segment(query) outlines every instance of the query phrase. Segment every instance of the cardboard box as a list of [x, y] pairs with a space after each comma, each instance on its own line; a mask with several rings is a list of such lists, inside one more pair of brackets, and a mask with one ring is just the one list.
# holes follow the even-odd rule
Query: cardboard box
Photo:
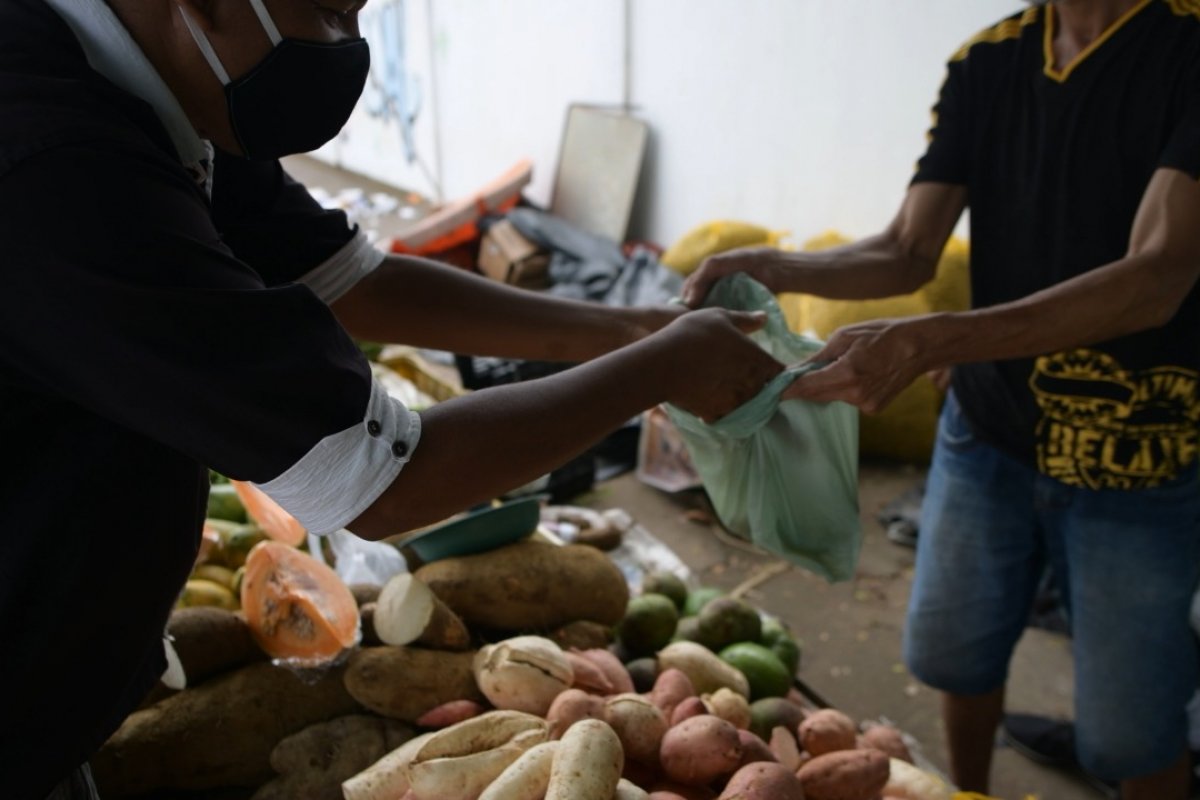
[[549, 254], [540, 251], [537, 245], [522, 236], [509, 221], [503, 220], [492, 225], [481, 240], [478, 264], [481, 273], [495, 280], [527, 288], [546, 288], [549, 284]]

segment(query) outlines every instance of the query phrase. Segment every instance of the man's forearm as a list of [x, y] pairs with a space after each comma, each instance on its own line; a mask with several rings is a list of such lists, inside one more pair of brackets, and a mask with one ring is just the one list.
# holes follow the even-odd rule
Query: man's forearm
[[769, 274], [768, 283], [779, 292], [800, 292], [833, 299], [861, 300], [907, 294], [917, 290], [936, 273], [937, 256], [908, 249], [892, 235], [884, 233], [829, 250], [810, 252], [792, 252], [778, 251], [763, 267]]
[[1166, 324], [1172, 318], [1196, 280], [1196, 268], [1161, 253], [1148, 253], [1125, 258], [1013, 302], [964, 312], [935, 314], [913, 320], [914, 338], [927, 370], [963, 363], [1030, 357], [1093, 344]]
[[428, 260], [392, 256], [332, 307], [339, 320], [355, 337], [371, 341], [396, 342], [463, 353], [566, 362], [581, 362], [631, 342], [647, 332], [641, 324], [648, 312], [566, 300], [512, 287]]

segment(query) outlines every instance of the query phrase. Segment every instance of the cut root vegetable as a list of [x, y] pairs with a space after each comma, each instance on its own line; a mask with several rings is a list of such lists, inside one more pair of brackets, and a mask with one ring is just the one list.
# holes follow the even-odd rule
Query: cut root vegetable
[[406, 645], [414, 642], [441, 650], [465, 650], [470, 644], [470, 635], [463, 621], [438, 599], [427, 585], [409, 573], [402, 573], [395, 576], [384, 586], [377, 599], [374, 614], [375, 631], [383, 643], [391, 645]]
[[264, 541], [252, 548], [246, 562], [246, 571], [241, 590], [242, 608], [255, 639], [267, 654], [305, 666], [315, 666], [330, 662], [348, 648], [358, 643], [360, 636], [359, 613], [353, 595], [332, 569], [293, 547], [278, 542]]

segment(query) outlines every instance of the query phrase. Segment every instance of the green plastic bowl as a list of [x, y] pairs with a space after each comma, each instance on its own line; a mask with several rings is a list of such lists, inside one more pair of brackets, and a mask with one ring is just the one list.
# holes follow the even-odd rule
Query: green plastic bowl
[[489, 551], [520, 540], [534, 532], [540, 520], [540, 501], [535, 497], [510, 501], [500, 506], [482, 509], [427, 531], [401, 545], [401, 552], [411, 552], [422, 564], [451, 557], [470, 555]]

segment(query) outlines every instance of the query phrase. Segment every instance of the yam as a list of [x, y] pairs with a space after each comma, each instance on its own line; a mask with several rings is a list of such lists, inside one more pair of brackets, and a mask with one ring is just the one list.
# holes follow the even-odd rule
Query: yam
[[544, 800], [613, 800], [622, 774], [624, 755], [618, 736], [607, 723], [599, 720], [583, 720], [570, 728], [563, 737], [552, 764], [550, 780]]
[[585, 619], [613, 626], [623, 618], [630, 592], [623, 575], [607, 556], [593, 548], [580, 545], [557, 546], [533, 541], [524, 541], [481, 554], [444, 559], [423, 566], [415, 574], [469, 626], [508, 631], [533, 630], [550, 630], [574, 621]]
[[470, 643], [470, 635], [463, 621], [440, 600], [427, 585], [409, 573], [400, 573], [390, 579], [379, 594], [373, 618], [374, 629], [380, 640], [388, 645], [406, 645], [414, 643], [441, 650], [466, 650]]
[[876, 750], [841, 750], [814, 757], [797, 771], [797, 776], [803, 785], [805, 797], [809, 800], [874, 800], [888, 782], [890, 766], [888, 756]]
[[253, 800], [291, 800], [300, 796], [310, 800], [343, 800], [342, 783], [360, 772], [413, 737], [413, 730], [403, 723], [370, 715], [349, 715], [311, 726], [282, 740], [271, 753], [270, 764], [280, 776], [259, 789], [253, 796]]
[[167, 630], [183, 669], [187, 686], [194, 686], [219, 673], [256, 661], [265, 659], [266, 655], [256, 643], [244, 618], [233, 612], [220, 608], [200, 606], [173, 610], [168, 621]]
[[314, 684], [306, 683], [287, 670], [264, 662], [249, 665], [167, 698], [152, 707], [132, 713], [91, 760], [97, 785], [104, 797], [118, 797], [170, 789], [190, 790], [261, 785], [275, 776], [270, 764], [271, 752], [282, 739], [313, 724], [361, 710], [344, 686], [342, 669], [332, 669]]
[[606, 648], [612, 641], [612, 626], [588, 620], [575, 620], [555, 630], [548, 636], [564, 649], [577, 649], [583, 651], [598, 648]]
[[379, 647], [362, 649], [352, 654], [345, 672], [345, 685], [351, 696], [368, 709], [384, 716], [412, 723], [432, 709], [454, 700], [470, 700], [481, 703], [485, 700], [476, 685], [472, 668], [474, 653], [441, 651], [402, 647]]

